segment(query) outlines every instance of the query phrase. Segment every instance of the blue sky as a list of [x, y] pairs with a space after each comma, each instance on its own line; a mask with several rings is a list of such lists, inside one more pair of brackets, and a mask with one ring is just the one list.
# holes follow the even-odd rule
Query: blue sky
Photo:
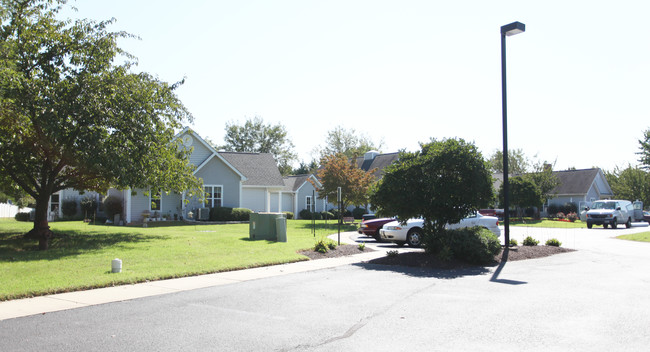
[[555, 169], [600, 167], [607, 170], [637, 163], [641, 131], [650, 128], [650, 26], [646, 25], [650, 2], [625, 0], [613, 1], [406, 1], [317, 1], [301, 0], [255, 1], [79, 0], [69, 2], [80, 10], [70, 16], [99, 20], [116, 18], [112, 30], [123, 30], [140, 36], [142, 40], [122, 40], [121, 46], [139, 58], [138, 70], [150, 72], [171, 83], [187, 78], [177, 94], [195, 117], [193, 129], [217, 143], [222, 143], [226, 121], [242, 122], [255, 116], [286, 126], [301, 160], [310, 161], [313, 149], [324, 142], [327, 131], [339, 125], [363, 133], [375, 141], [384, 140], [383, 152], [418, 149], [418, 142], [457, 136], [474, 142], [486, 156], [502, 147], [501, 101], [500, 26], [517, 20], [526, 24], [526, 32], [507, 39], [509, 148], [523, 149], [527, 156], [556, 163]]

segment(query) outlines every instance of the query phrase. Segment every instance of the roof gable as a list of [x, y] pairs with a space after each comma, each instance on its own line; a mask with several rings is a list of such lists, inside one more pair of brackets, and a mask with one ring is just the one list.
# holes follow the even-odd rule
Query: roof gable
[[378, 179], [383, 177], [384, 172], [385, 168], [395, 162], [399, 159], [399, 153], [388, 153], [386, 154], [382, 154], [376, 155], [373, 159], [365, 160], [364, 156], [357, 157], [356, 162], [357, 166], [361, 169], [367, 172], [371, 170], [376, 169], [372, 175]]
[[558, 195], [579, 194], [587, 194], [592, 186], [596, 178], [601, 171], [597, 168], [591, 169], [572, 170], [558, 171], [554, 171], [553, 174], [559, 179], [559, 185], [551, 192]]

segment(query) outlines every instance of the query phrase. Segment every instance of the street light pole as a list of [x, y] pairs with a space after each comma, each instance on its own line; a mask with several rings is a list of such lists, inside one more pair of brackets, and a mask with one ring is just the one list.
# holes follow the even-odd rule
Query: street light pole
[[508, 248], [510, 240], [509, 231], [509, 224], [510, 220], [509, 213], [509, 190], [508, 167], [508, 155], [507, 132], [507, 102], [506, 79], [506, 36], [511, 36], [525, 31], [525, 24], [518, 22], [514, 22], [501, 27], [501, 55], [502, 77], [502, 87], [503, 135], [503, 172], [504, 210], [504, 237], [506, 249]]

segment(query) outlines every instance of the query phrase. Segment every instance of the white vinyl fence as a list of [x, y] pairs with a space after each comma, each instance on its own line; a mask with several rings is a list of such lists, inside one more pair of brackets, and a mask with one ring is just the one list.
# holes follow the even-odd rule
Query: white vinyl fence
[[18, 206], [4, 203], [0, 203], [0, 218], [12, 218], [19, 212], [27, 212], [31, 211], [31, 208], [24, 208], [20, 209]]

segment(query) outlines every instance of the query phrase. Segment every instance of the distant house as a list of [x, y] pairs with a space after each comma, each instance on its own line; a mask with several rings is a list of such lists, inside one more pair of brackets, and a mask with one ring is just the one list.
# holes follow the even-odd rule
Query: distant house
[[[601, 169], [597, 168], [589, 169], [557, 171], [553, 171], [553, 175], [557, 177], [559, 184], [550, 193], [556, 195], [548, 201], [544, 206], [545, 208], [552, 204], [561, 206], [567, 203], [574, 203], [581, 209], [590, 205], [593, 201], [601, 199], [612, 199], [613, 193]], [[498, 191], [503, 181], [503, 173], [493, 175], [495, 191]], [[509, 177], [516, 177], [516, 175], [512, 175]]]
[[328, 203], [328, 199], [318, 199], [319, 195], [317, 188], [322, 186], [316, 176], [308, 174], [303, 175], [287, 176], [283, 178], [284, 184], [284, 188], [278, 192], [271, 195], [272, 199], [271, 211], [279, 212], [288, 211], [292, 212], [298, 219], [300, 210], [307, 209], [312, 209], [316, 212], [327, 211], [335, 206]]
[[601, 169], [597, 168], [587, 169], [559, 171], [552, 172], [558, 179], [560, 184], [551, 192], [557, 196], [549, 200], [548, 205], [552, 204], [561, 205], [568, 203], [575, 203], [581, 210], [584, 206], [588, 206], [594, 201], [602, 199], [609, 199], [613, 198], [613, 192], [604, 175]]
[[[181, 141], [183, 146], [192, 150], [189, 160], [195, 166], [194, 175], [203, 179], [205, 197], [198, 195], [191, 195], [186, 192], [166, 192], [165, 190], [149, 189], [108, 190], [107, 195], [113, 195], [122, 199], [124, 211], [121, 218], [127, 223], [143, 221], [143, 213], [149, 213], [151, 217], [188, 218], [190, 211], [195, 219], [198, 215], [198, 209], [218, 207], [246, 208], [259, 212], [267, 212], [272, 210], [272, 195], [285, 190], [285, 183], [271, 154], [265, 153], [242, 153], [217, 151], [195, 132], [186, 127], [174, 138]], [[93, 192], [81, 192], [67, 188], [51, 196], [50, 207], [53, 215], [62, 216], [60, 204], [67, 199], [73, 199], [78, 202], [83, 197], [95, 197], [100, 203], [104, 196]]]
[[381, 154], [376, 151], [370, 151], [356, 159], [357, 166], [361, 169], [365, 171], [369, 171], [375, 169], [373, 175], [377, 181], [382, 178], [385, 172], [385, 168], [398, 160], [399, 153], [393, 153]]

